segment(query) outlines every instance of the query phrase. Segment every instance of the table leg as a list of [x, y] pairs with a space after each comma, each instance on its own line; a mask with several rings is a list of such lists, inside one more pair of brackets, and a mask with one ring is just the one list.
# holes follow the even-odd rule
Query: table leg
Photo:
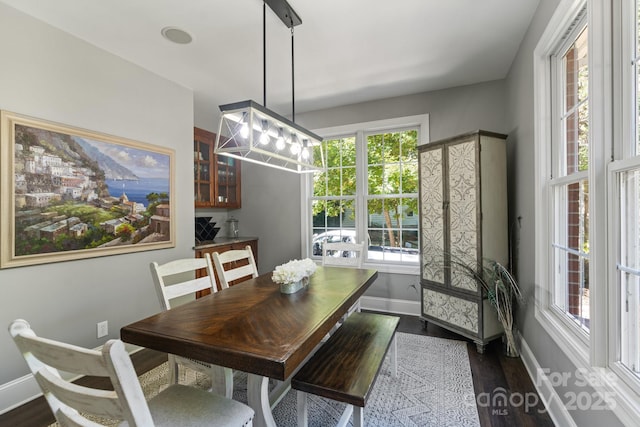
[[276, 427], [276, 425], [271, 409], [269, 398], [269, 391], [268, 389], [269, 381], [268, 377], [266, 377], [249, 373], [247, 383], [247, 392], [248, 404], [255, 412], [255, 416], [253, 422], [253, 427]]

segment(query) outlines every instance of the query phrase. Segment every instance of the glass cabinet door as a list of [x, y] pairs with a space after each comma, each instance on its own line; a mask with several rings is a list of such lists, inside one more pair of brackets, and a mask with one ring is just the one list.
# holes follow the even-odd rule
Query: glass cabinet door
[[217, 178], [217, 198], [216, 203], [222, 206], [229, 207], [239, 207], [240, 203], [239, 194], [239, 181], [238, 177], [239, 173], [239, 161], [233, 158], [222, 156], [216, 156]]
[[212, 196], [211, 165], [210, 161], [211, 157], [211, 145], [196, 138], [194, 141], [194, 197], [196, 205], [210, 205], [212, 201], [211, 198]]
[[216, 137], [214, 133], [194, 127], [194, 200], [196, 208], [209, 208], [213, 207], [228, 208], [239, 208], [241, 203], [240, 192], [240, 161], [229, 157], [214, 155], [214, 148]]

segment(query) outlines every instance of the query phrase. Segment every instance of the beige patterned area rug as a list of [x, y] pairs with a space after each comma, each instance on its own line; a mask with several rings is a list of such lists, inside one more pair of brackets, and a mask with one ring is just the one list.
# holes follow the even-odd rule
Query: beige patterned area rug
[[[366, 426], [386, 427], [405, 426], [428, 427], [458, 426], [473, 427], [480, 426], [475, 400], [471, 371], [465, 342], [397, 332], [398, 346], [398, 378], [393, 378], [390, 373], [389, 358], [384, 362], [364, 412]], [[335, 425], [339, 419], [345, 405], [310, 395], [309, 427], [323, 427]], [[287, 427], [296, 425], [296, 394], [292, 389], [273, 410], [277, 426]], [[145, 395], [150, 398], [167, 386], [167, 365], [166, 363], [142, 375], [140, 379]], [[207, 376], [188, 369], [180, 369], [180, 382], [207, 389], [210, 383]], [[234, 379], [234, 399], [247, 403], [246, 374], [238, 373]]]

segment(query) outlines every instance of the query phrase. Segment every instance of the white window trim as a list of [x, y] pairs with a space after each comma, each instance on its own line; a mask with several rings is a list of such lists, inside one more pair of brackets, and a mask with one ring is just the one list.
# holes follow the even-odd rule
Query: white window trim
[[[359, 131], [367, 134], [371, 132], [377, 132], [405, 127], [419, 127], [419, 146], [430, 142], [429, 129], [429, 114], [411, 116], [387, 119], [311, 130], [325, 139], [351, 134], [356, 135]], [[312, 180], [311, 174], [302, 174], [301, 181], [302, 194], [301, 201], [301, 213], [303, 220], [301, 224], [301, 245], [303, 257], [311, 257], [311, 246], [308, 238], [311, 234], [312, 224], [309, 199]], [[406, 265], [386, 263], [382, 264], [365, 262], [362, 268], [374, 268], [381, 272], [386, 273], [420, 275], [419, 263], [415, 265]], [[360, 164], [356, 180], [366, 180], [365, 169]], [[360, 150], [361, 146], [356, 148]]]

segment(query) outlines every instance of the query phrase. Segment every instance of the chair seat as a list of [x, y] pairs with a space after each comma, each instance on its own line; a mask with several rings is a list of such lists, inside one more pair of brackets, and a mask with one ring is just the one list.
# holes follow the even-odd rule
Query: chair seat
[[[149, 408], [156, 427], [165, 426], [195, 427], [200, 426], [246, 426], [251, 424], [254, 413], [252, 409], [242, 403], [224, 398], [220, 396], [192, 387], [177, 384], [170, 386], [148, 401]], [[126, 422], [120, 426], [129, 426]]]

